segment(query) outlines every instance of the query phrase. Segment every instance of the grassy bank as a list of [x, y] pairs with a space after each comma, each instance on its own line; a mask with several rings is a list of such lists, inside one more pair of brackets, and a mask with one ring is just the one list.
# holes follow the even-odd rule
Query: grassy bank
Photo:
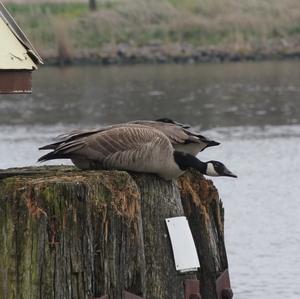
[[256, 0], [250, 1], [228, 0], [98, 0], [98, 8], [96, 12], [89, 12], [87, 1], [80, 1], [60, 3], [56, 1], [25, 4], [20, 0], [16, 3], [6, 0], [5, 5], [29, 37], [42, 56], [53, 62], [59, 58], [64, 61], [73, 60], [86, 60], [106, 62], [135, 61], [152, 60], [156, 61], [175, 60], [206, 60], [221, 59], [236, 60], [246, 58], [299, 56], [300, 50], [300, 0]]

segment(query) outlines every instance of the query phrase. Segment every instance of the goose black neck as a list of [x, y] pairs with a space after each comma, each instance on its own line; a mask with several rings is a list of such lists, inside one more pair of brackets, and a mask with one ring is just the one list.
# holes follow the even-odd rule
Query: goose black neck
[[188, 169], [189, 168], [193, 168], [197, 170], [203, 174], [206, 174], [207, 167], [206, 163], [201, 161], [191, 154], [178, 151], [174, 151], [174, 159], [177, 164], [180, 168], [180, 169], [184, 171]]

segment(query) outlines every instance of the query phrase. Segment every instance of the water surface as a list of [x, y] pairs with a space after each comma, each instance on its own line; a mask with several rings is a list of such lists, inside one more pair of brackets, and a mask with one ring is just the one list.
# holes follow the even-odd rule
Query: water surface
[[300, 95], [300, 62], [275, 62], [256, 63], [179, 65], [103, 67], [75, 67], [63, 69], [51, 68], [43, 68], [34, 73], [34, 94], [24, 96], [0, 96], [0, 124], [68, 124], [91, 125], [125, 121], [138, 118], [147, 119], [161, 117], [166, 115], [205, 128], [217, 127], [278, 125], [299, 123]]
[[299, 283], [296, 282], [300, 267], [300, 157], [299, 153], [300, 135], [300, 62], [288, 62], [148, 66], [120, 67], [75, 67], [63, 69], [51, 68], [41, 68], [34, 76], [34, 91], [33, 95], [13, 96], [0, 96], [0, 168], [35, 165], [40, 154], [36, 148], [51, 141], [52, 137], [66, 130], [81, 127], [92, 127], [135, 119], [154, 119], [158, 117], [167, 116], [192, 125], [223, 144], [204, 152], [198, 157], [204, 160], [213, 159], [222, 161], [240, 177], [236, 180], [227, 178], [213, 178], [224, 204], [226, 242], [232, 285], [237, 299], [283, 299], [300, 299]]

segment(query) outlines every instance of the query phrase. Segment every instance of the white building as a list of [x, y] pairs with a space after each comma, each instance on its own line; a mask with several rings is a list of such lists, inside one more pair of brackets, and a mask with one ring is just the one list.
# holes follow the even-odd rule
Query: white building
[[0, 3], [0, 93], [27, 93], [31, 92], [32, 84], [31, 86], [32, 71], [37, 69], [37, 65], [43, 63], [43, 61], [26, 36], [23, 32], [1, 2]]

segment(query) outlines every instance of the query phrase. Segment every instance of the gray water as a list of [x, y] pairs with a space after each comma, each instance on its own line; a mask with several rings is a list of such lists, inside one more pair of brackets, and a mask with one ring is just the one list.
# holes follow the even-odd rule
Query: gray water
[[199, 154], [201, 160], [212, 159], [223, 161], [231, 170], [240, 176], [237, 180], [226, 178], [213, 178], [224, 204], [226, 242], [232, 286], [237, 299], [253, 299], [278, 298], [295, 299], [300, 298], [300, 280], [298, 276], [300, 267], [300, 157], [299, 152], [300, 130], [300, 62], [283, 62], [187, 65], [112, 67], [76, 67], [61, 69], [44, 67], [34, 74], [34, 91], [32, 95], [0, 96], [0, 168], [35, 165], [40, 154], [36, 148], [50, 141], [55, 135], [74, 128], [91, 127], [134, 119], [153, 119], [166, 116], [191, 124], [197, 129], [223, 144]]

